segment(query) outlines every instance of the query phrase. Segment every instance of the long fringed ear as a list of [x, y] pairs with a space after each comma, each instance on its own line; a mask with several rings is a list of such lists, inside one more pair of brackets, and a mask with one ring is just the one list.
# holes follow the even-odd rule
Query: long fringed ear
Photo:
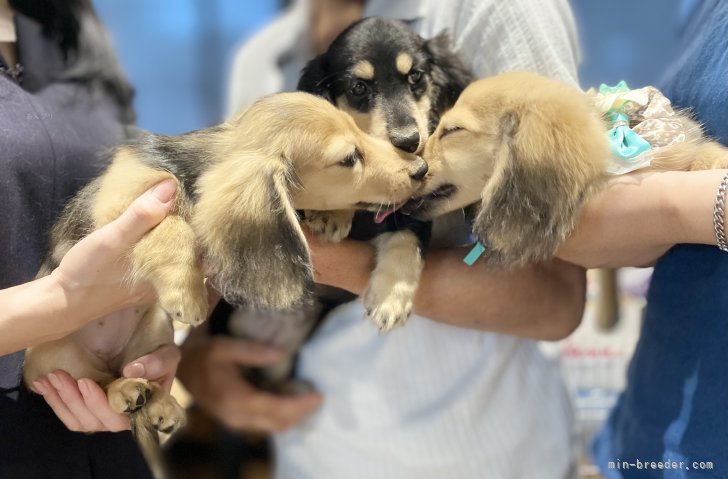
[[313, 273], [308, 246], [289, 195], [289, 188], [296, 184], [286, 160], [279, 158], [262, 158], [251, 155], [218, 164], [200, 178], [198, 192], [199, 198], [193, 210], [192, 224], [200, 241], [204, 260], [213, 285], [230, 304], [277, 310], [287, 310], [308, 302], [313, 291]]
[[460, 58], [452, 50], [449, 36], [445, 31], [426, 41], [424, 47], [428, 55], [431, 67], [430, 74], [432, 85], [432, 96], [433, 100], [431, 110], [430, 127], [431, 133], [436, 128], [441, 114], [454, 105], [462, 91], [474, 80], [473, 75]]
[[488, 260], [506, 266], [550, 259], [573, 229], [583, 204], [604, 178], [603, 162], [607, 154], [606, 142], [598, 124], [591, 125], [586, 121], [581, 132], [556, 117], [551, 118], [534, 110], [508, 111], [500, 119], [501, 144], [496, 154], [494, 171], [483, 190], [481, 207], [473, 226], [473, 231], [490, 252]]
[[298, 90], [314, 94], [325, 99], [334, 104], [334, 99], [330, 87], [330, 83], [333, 79], [329, 77], [326, 65], [327, 61], [326, 56], [326, 52], [309, 61], [302, 71], [297, 87]]

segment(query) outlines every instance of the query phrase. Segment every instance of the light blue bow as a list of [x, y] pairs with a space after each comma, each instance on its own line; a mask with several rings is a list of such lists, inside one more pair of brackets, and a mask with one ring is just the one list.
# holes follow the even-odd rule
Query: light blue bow
[[630, 90], [625, 81], [623, 80], [613, 87], [611, 87], [603, 83], [599, 86], [599, 93], [605, 95], [609, 94], [613, 94], [622, 92], [626, 92]]
[[616, 157], [627, 160], [633, 159], [651, 148], [650, 144], [633, 130], [629, 128], [629, 118], [625, 113], [617, 111], [610, 111], [609, 119], [614, 126], [607, 134], [611, 150]]

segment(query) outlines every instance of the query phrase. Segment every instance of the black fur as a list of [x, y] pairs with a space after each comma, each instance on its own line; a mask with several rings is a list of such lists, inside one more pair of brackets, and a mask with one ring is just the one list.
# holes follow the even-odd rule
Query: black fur
[[[429, 134], [434, 130], [442, 113], [453, 104], [462, 91], [472, 80], [473, 76], [458, 57], [450, 49], [448, 36], [444, 33], [426, 41], [402, 22], [375, 18], [367, 18], [353, 24], [337, 37], [327, 51], [309, 62], [303, 71], [297, 89], [318, 95], [333, 103], [343, 96], [351, 107], [362, 113], [370, 113], [377, 103], [381, 104], [387, 124], [387, 131], [396, 146], [392, 133], [396, 130], [416, 130], [415, 115], [407, 99], [418, 101], [425, 95], [430, 95]], [[397, 56], [406, 52], [413, 60], [411, 72], [421, 72], [421, 80], [413, 84], [394, 67]], [[357, 78], [350, 70], [363, 59], [369, 61], [374, 67], [374, 79], [370, 81]], [[364, 94], [358, 95], [353, 91], [358, 82], [366, 85]]]
[[443, 113], [454, 105], [461, 93], [474, 79], [473, 75], [462, 62], [458, 56], [451, 51], [449, 36], [444, 32], [425, 42], [424, 47], [428, 54], [430, 66], [430, 79], [432, 86], [430, 118], [430, 134], [435, 130]]
[[170, 136], [158, 135], [145, 132], [140, 134], [129, 146], [139, 153], [142, 161], [149, 166], [172, 173], [180, 182], [183, 192], [189, 200], [195, 201], [197, 197], [197, 191], [196, 182], [203, 170], [209, 163], [205, 161], [210, 154], [209, 150], [202, 148], [195, 148], [194, 143], [185, 142], [185, 138], [202, 133], [212, 133], [220, 127], [215, 126], [207, 129], [191, 132], [178, 136]]
[[132, 103], [134, 91], [128, 82], [117, 59], [107, 35], [94, 10], [91, 0], [8, 0], [14, 10], [38, 22], [45, 37], [58, 44], [65, 60], [65, 69], [58, 79], [80, 82], [92, 89], [100, 89], [115, 100], [120, 110], [120, 123], [125, 124], [132, 124], [135, 119]]

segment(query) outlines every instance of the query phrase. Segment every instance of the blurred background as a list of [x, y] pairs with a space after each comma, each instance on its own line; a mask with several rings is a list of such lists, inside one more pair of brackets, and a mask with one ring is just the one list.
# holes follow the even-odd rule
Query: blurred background
[[[110, 31], [123, 65], [136, 91], [136, 107], [139, 126], [158, 133], [175, 134], [212, 125], [223, 119], [231, 60], [237, 48], [275, 17], [289, 2], [276, 0], [94, 0], [100, 15]], [[607, 2], [572, 0], [580, 33], [582, 50], [580, 81], [584, 88], [626, 80], [630, 86], [659, 85], [666, 68], [676, 55], [681, 23], [699, 0], [614, 0]], [[588, 303], [584, 323], [568, 340], [544, 348], [561, 366], [575, 406], [579, 438], [583, 448], [604, 420], [624, 384], [624, 374], [637, 339], [650, 270], [627, 269], [620, 272], [620, 322], [609, 332], [599, 331], [595, 325], [593, 300]], [[194, 408], [190, 415], [190, 428], [168, 448], [175, 464], [176, 478], [269, 478], [267, 449], [264, 436], [236, 434], [225, 430]], [[581, 469], [581, 477], [599, 477], [586, 460]], [[596, 294], [591, 276], [590, 299]]]
[[[175, 134], [212, 125], [222, 120], [230, 61], [237, 47], [274, 17], [289, 1], [279, 0], [93, 0], [99, 13], [110, 31], [123, 65], [137, 92], [136, 105], [139, 126], [158, 133]], [[677, 49], [680, 22], [698, 0], [615, 0], [607, 2], [588, 0], [571, 0], [580, 31], [582, 47], [581, 83], [585, 88], [603, 83], [613, 84], [622, 79], [635, 86], [657, 84]]]

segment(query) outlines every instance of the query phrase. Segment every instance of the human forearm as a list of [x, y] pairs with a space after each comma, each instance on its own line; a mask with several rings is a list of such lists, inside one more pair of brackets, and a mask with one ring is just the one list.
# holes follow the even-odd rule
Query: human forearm
[[715, 244], [712, 215], [717, 187], [727, 170], [706, 170], [708, 171], [641, 173], [615, 178], [610, 185], [586, 206], [574, 233], [559, 250], [558, 256], [563, 259], [587, 267], [641, 266], [651, 264], [674, 244], [685, 243]]
[[[414, 306], [417, 314], [452, 325], [540, 339], [552, 340], [567, 336], [579, 323], [583, 309], [585, 282], [583, 269], [559, 261], [506, 270], [488, 266], [482, 261], [468, 268], [462, 260], [469, 249], [464, 247], [445, 250], [435, 250], [428, 252]], [[344, 289], [360, 295], [365, 291], [374, 264], [375, 250], [369, 243], [346, 241], [336, 245], [321, 245], [314, 248], [314, 262], [319, 282]]]
[[472, 266], [466, 266], [462, 260], [471, 247], [438, 250], [428, 253], [415, 304], [415, 310], [418, 314], [452, 325], [542, 340], [556, 340], [568, 336], [579, 324], [583, 313], [585, 293], [585, 271], [581, 268], [558, 260], [508, 269], [491, 266], [481, 260]]
[[172, 205], [177, 183], [166, 179], [138, 198], [115, 220], [90, 234], [73, 246], [65, 255], [56, 269], [49, 275], [29, 283], [0, 291], [0, 354], [8, 353], [61, 337], [104, 315], [136, 305], [148, 304], [154, 300], [154, 291], [146, 284], [129, 284], [127, 280], [129, 271], [128, 258], [129, 249], [148, 231], [164, 218]]
[[54, 276], [47, 276], [37, 280], [21, 285], [0, 291], [0, 302], [3, 306], [0, 312], [0, 355], [9, 353], [48, 341], [60, 338], [77, 328], [74, 316], [69, 316], [67, 311], [69, 303], [67, 295]]

